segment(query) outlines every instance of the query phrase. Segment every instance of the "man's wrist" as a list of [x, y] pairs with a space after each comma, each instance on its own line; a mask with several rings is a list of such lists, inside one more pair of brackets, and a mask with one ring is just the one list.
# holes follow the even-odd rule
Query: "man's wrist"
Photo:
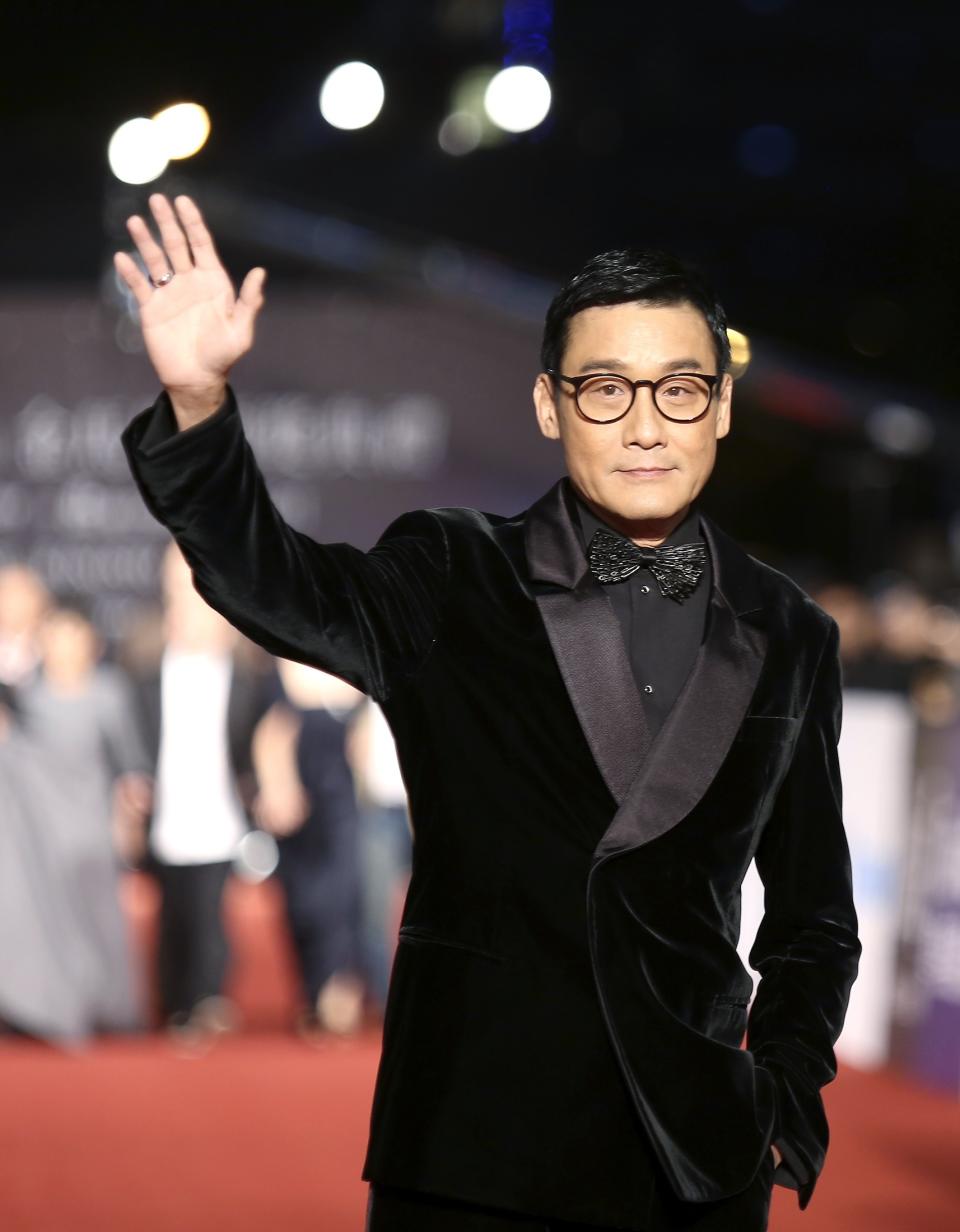
[[184, 431], [210, 417], [222, 406], [226, 396], [226, 380], [201, 387], [183, 387], [177, 388], [167, 387], [166, 390], [179, 430]]

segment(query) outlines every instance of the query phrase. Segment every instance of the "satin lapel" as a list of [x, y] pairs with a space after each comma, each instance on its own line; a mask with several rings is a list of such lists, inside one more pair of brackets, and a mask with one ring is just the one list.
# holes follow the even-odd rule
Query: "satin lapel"
[[598, 582], [593, 585], [572, 591], [537, 595], [537, 601], [561, 674], [594, 758], [615, 801], [621, 806], [647, 752], [650, 737], [617, 619]]
[[722, 766], [755, 691], [766, 651], [767, 637], [760, 625], [743, 618], [760, 606], [750, 560], [743, 551], [702, 516], [704, 532], [712, 560], [714, 579], [707, 630], [692, 671], [652, 746], [646, 760], [594, 854], [599, 857], [642, 845], [670, 830], [695, 807]]
[[617, 618], [602, 588], [588, 568], [576, 528], [568, 480], [562, 480], [528, 511], [525, 521], [525, 545], [534, 593], [560, 672], [595, 761], [614, 800], [622, 805], [649, 747], [649, 734]]

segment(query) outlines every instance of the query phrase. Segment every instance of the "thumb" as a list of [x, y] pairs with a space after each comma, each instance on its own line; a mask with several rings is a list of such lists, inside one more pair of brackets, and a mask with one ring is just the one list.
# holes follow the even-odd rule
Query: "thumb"
[[256, 317], [264, 303], [263, 289], [266, 278], [266, 270], [258, 266], [248, 272], [240, 288], [234, 311], [235, 319], [241, 324], [252, 329]]

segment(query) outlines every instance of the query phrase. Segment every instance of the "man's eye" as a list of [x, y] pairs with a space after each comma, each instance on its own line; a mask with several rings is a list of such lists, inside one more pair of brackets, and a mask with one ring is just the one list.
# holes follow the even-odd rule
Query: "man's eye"
[[624, 388], [619, 382], [613, 381], [597, 381], [587, 386], [585, 392], [591, 397], [598, 397], [607, 400], [615, 399], [623, 396], [626, 392]]

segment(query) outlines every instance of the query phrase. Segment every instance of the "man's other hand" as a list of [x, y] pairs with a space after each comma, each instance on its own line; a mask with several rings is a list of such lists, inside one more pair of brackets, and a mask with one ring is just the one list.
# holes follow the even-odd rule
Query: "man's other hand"
[[149, 204], [162, 242], [157, 244], [145, 220], [136, 214], [127, 220], [128, 230], [149, 276], [145, 276], [130, 253], [115, 253], [115, 270], [137, 300], [146, 350], [159, 378], [168, 392], [181, 431], [214, 414], [223, 400], [228, 373], [235, 362], [252, 347], [255, 321], [262, 304], [265, 270], [256, 267], [247, 274], [237, 295], [221, 262], [200, 211], [189, 196], [177, 196], [174, 207], [163, 194], [152, 194]]

